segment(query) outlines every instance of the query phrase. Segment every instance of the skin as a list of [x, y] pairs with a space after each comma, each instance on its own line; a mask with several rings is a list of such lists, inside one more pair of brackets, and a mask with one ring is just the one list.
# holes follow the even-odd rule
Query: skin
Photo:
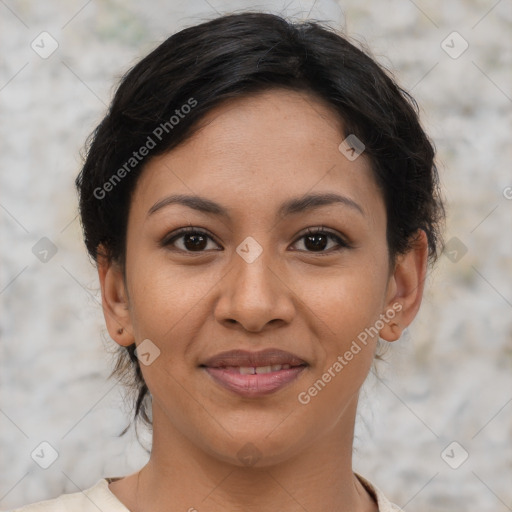
[[[149, 160], [136, 187], [129, 214], [127, 235], [126, 280], [117, 264], [100, 258], [98, 267], [106, 325], [113, 340], [124, 346], [150, 338], [161, 354], [142, 371], [153, 398], [153, 448], [149, 462], [141, 471], [110, 484], [110, 489], [132, 512], [170, 510], [227, 511], [301, 511], [318, 512], [328, 510], [377, 511], [376, 503], [352, 472], [352, 446], [358, 394], [373, 361], [378, 336], [369, 339], [367, 345], [306, 405], [296, 398], [323, 375], [366, 327], [371, 326], [396, 303], [402, 308], [378, 333], [383, 340], [394, 341], [413, 320], [421, 303], [427, 258], [427, 241], [422, 230], [414, 247], [391, 267], [386, 240], [386, 214], [384, 202], [364, 153], [352, 162], [337, 149], [344, 137], [341, 124], [328, 107], [311, 95], [283, 90], [273, 90], [221, 104], [203, 119], [202, 127], [193, 137], [172, 151]], [[288, 350], [310, 364], [295, 381], [267, 397], [243, 398], [217, 385], [198, 364], [219, 352], [239, 348], [255, 351], [273, 347]], [[333, 204], [279, 218], [276, 212], [283, 201], [314, 192], [334, 192], [352, 199], [363, 211], [343, 204]], [[228, 210], [227, 219], [177, 204], [169, 205], [148, 216], [148, 211], [160, 198], [175, 194], [196, 194], [215, 201]], [[168, 235], [186, 226], [198, 227], [211, 234], [198, 253], [186, 235], [165, 248], [158, 244]], [[304, 237], [308, 228], [323, 227], [350, 242], [350, 247], [340, 247], [334, 238], [320, 238], [327, 244], [318, 250]], [[250, 235], [264, 250], [256, 260], [248, 264], [235, 250]], [[236, 454], [249, 445], [259, 459], [250, 466]]]

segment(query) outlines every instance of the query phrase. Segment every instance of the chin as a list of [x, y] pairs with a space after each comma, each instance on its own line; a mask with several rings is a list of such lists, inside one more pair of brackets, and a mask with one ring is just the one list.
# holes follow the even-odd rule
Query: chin
[[[202, 448], [214, 458], [241, 468], [262, 468], [272, 466], [285, 461], [301, 451], [304, 444], [304, 432], [290, 432], [285, 429], [277, 431], [276, 427], [282, 422], [282, 418], [276, 418], [271, 427], [250, 430], [246, 429], [242, 432], [230, 429], [231, 437], [224, 431], [223, 439], [217, 439]], [[202, 437], [203, 443], [206, 438]]]

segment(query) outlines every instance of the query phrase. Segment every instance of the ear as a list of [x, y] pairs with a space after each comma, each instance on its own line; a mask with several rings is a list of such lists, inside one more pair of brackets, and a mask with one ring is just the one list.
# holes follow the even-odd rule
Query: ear
[[129, 302], [122, 271], [118, 264], [111, 261], [106, 257], [102, 246], [100, 244], [98, 252], [98, 257], [97, 261], [99, 278], [101, 287], [102, 302], [102, 306], [107, 328], [112, 339], [122, 346], [128, 346], [134, 343], [133, 329], [129, 312]]
[[404, 329], [409, 326], [418, 312], [423, 296], [424, 284], [426, 277], [428, 257], [428, 241], [425, 231], [418, 230], [413, 246], [407, 253], [398, 256], [393, 272], [389, 279], [387, 291], [385, 316], [388, 320], [384, 322], [384, 327], [380, 330], [379, 335], [382, 339], [391, 342], [399, 339]]

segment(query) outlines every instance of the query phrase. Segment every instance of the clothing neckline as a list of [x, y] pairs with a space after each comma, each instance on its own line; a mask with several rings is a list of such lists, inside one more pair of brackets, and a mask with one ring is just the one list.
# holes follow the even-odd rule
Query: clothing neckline
[[[384, 512], [394, 510], [402, 510], [391, 503], [384, 495], [382, 491], [368, 480], [357, 473], [355, 471], [354, 474], [376, 503], [380, 512], [380, 511]], [[112, 503], [116, 503], [118, 507], [122, 507], [123, 512], [130, 512], [129, 510], [110, 489], [109, 484], [122, 479], [123, 477], [107, 477], [100, 480], [96, 485], [100, 487], [107, 493], [109, 499]]]

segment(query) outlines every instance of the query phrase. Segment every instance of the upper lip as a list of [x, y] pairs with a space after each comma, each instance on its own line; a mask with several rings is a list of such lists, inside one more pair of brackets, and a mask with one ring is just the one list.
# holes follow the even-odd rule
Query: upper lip
[[271, 348], [256, 352], [252, 352], [244, 350], [233, 350], [220, 353], [210, 358], [201, 364], [201, 366], [214, 367], [259, 367], [277, 365], [283, 365], [287, 364], [291, 366], [307, 365], [305, 361], [294, 354], [278, 349]]

